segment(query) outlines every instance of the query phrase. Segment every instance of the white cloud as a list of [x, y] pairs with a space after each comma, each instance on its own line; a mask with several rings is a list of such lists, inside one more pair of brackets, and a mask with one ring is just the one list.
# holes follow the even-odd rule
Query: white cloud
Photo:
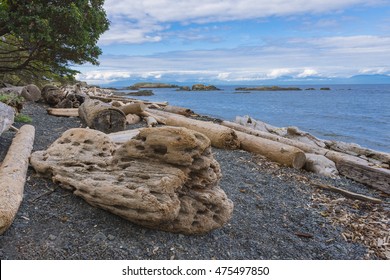
[[318, 75], [318, 72], [316, 70], [312, 69], [305, 69], [305, 70], [297, 75], [298, 78], [304, 78], [312, 76], [314, 76]]
[[[205, 23], [264, 18], [272, 16], [301, 15], [305, 13], [321, 13], [335, 11], [356, 5], [372, 5], [382, 2], [379, 0], [326, 0], [239, 0], [188, 0], [184, 1], [170, 0], [126, 0], [122, 1], [112, 0], [105, 0], [105, 8], [112, 23], [110, 30], [103, 35], [100, 43], [104, 44], [108, 44], [116, 42], [133, 43], [153, 42], [162, 40], [161, 32], [169, 28], [166, 24], [178, 22], [183, 24], [194, 23]], [[333, 24], [326, 21], [324, 24]]]
[[240, 47], [229, 49], [224, 49], [189, 51], [174, 51], [145, 56], [107, 56], [103, 55], [100, 59], [101, 64], [100, 68], [80, 69], [83, 73], [82, 80], [100, 81], [104, 83], [121, 79], [133, 78], [146, 79], [150, 78], [177, 81], [213, 79], [223, 81], [240, 81], [274, 79], [284, 76], [290, 76], [297, 79], [303, 79], [311, 76], [330, 77], [347, 77], [361, 73], [373, 73], [387, 74], [389, 70], [387, 63], [390, 59], [390, 37], [368, 36], [352, 36], [348, 37], [326, 37], [321, 39], [311, 38], [295, 38], [288, 41], [283, 47], [270, 43], [266, 45], [249, 47]]

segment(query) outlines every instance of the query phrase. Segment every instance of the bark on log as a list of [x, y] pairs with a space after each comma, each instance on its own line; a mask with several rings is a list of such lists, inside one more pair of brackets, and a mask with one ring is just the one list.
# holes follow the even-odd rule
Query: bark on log
[[15, 217], [23, 197], [24, 186], [25, 182], [29, 159], [33, 145], [35, 133], [35, 128], [30, 125], [23, 125], [14, 138], [5, 158], [0, 168], [0, 234], [4, 233], [12, 223]]
[[299, 148], [305, 152], [322, 155], [335, 162], [339, 173], [344, 176], [366, 185], [384, 192], [390, 194], [390, 169], [380, 168], [371, 165], [366, 161], [360, 158], [321, 148], [278, 136], [268, 133], [248, 128], [238, 124], [226, 121], [222, 121], [222, 125], [226, 126], [245, 133], [258, 136], [267, 139], [282, 143]]
[[125, 129], [126, 121], [126, 117], [122, 110], [102, 102], [98, 100], [87, 99], [79, 108], [79, 116], [83, 123], [90, 128], [98, 130], [107, 133], [115, 132], [120, 131]]
[[301, 150], [297, 148], [270, 140], [240, 132], [237, 131], [236, 133], [241, 144], [241, 148], [247, 151], [265, 156], [266, 158], [284, 165], [298, 169], [302, 168], [305, 164], [306, 158], [305, 153]]
[[211, 122], [202, 121], [193, 119], [186, 118], [186, 117], [171, 113], [150, 109], [145, 110], [163, 118], [167, 125], [174, 126], [185, 127], [189, 129], [194, 130], [203, 134], [207, 136], [211, 141], [212, 146], [219, 148], [226, 149], [237, 149], [240, 145], [239, 141], [236, 134], [233, 130]]
[[25, 100], [30, 101], [37, 101], [42, 98], [41, 97], [41, 90], [36, 86], [32, 84], [29, 85], [21, 87], [12, 87], [2, 88], [0, 89], [0, 93], [5, 94], [13, 94], [18, 96], [22, 96]]
[[14, 118], [15, 112], [13, 108], [1, 102], [0, 103], [0, 135], [4, 132], [8, 130], [14, 122]]
[[78, 108], [48, 108], [47, 110], [48, 114], [56, 116], [69, 117], [78, 117], [79, 115]]
[[187, 117], [195, 113], [190, 109], [176, 106], [168, 105], [163, 108], [164, 111], [177, 114], [182, 115]]
[[140, 115], [145, 109], [146, 107], [144, 103], [132, 103], [119, 107], [119, 108], [125, 115], [132, 114]]

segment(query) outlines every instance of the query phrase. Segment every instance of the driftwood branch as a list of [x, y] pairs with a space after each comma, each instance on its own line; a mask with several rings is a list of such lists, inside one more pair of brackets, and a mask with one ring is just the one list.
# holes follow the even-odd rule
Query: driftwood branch
[[350, 198], [368, 202], [379, 204], [383, 203], [383, 201], [379, 199], [364, 195], [356, 193], [339, 188], [330, 185], [326, 185], [314, 182], [311, 182], [312, 185], [319, 188], [335, 192], [343, 195]]
[[35, 132], [35, 128], [30, 125], [25, 125], [20, 128], [20, 130], [14, 138], [6, 156], [0, 168], [0, 234], [4, 233], [12, 223], [18, 210], [23, 197], [24, 186], [25, 182], [29, 159], [33, 146]]

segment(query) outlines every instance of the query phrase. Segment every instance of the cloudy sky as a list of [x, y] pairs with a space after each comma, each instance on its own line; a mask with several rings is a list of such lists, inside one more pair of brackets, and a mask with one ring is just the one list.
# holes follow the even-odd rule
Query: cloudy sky
[[390, 75], [390, 0], [384, 0], [135, 0], [105, 0], [105, 7], [111, 23], [110, 29], [100, 38], [99, 45], [103, 51], [98, 68], [86, 65], [75, 68], [81, 72], [77, 78], [96, 84], [104, 84], [129, 80], [153, 80], [167, 82], [204, 82], [244, 84], [251, 81], [260, 84], [269, 80], [284, 78], [299, 81], [314, 79], [343, 78], [363, 74], [377, 74]]

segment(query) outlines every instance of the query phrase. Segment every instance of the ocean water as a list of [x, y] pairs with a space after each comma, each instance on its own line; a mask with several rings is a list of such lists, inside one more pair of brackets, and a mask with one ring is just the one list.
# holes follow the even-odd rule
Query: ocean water
[[[310, 87], [316, 90], [288, 91], [253, 91], [239, 93], [235, 91], [236, 86], [217, 86], [222, 91], [187, 92], [174, 89], [152, 89], [155, 95], [146, 97], [136, 97], [143, 100], [156, 101], [167, 101], [172, 105], [187, 107], [199, 114], [207, 115], [227, 120], [233, 121], [237, 115], [243, 116], [247, 115], [275, 126], [281, 127], [288, 126], [296, 126], [322, 139], [331, 139], [340, 141], [356, 143], [364, 147], [390, 153], [390, 85], [307, 85], [298, 87], [305, 89]], [[329, 91], [320, 90], [321, 87], [330, 87]]]

